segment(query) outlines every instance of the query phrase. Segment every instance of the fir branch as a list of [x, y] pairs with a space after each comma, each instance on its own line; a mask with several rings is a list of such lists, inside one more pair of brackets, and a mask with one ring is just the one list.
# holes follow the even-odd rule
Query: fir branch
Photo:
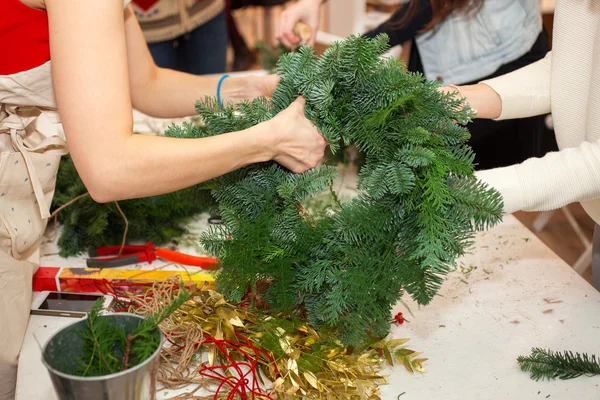
[[584, 375], [589, 376], [600, 375], [600, 360], [594, 355], [575, 353], [570, 351], [556, 352], [547, 349], [533, 348], [532, 353], [528, 356], [519, 356], [517, 360], [522, 371], [529, 372], [531, 379], [536, 381], [546, 379], [550, 380], [558, 378], [562, 380], [571, 379]]
[[78, 369], [72, 373], [81, 376], [100, 376], [107, 375], [131, 368], [152, 356], [160, 345], [159, 325], [183, 305], [188, 299], [191, 294], [182, 286], [179, 293], [173, 302], [162, 308], [154, 314], [143, 319], [135, 330], [128, 333], [119, 326], [114, 323], [114, 319], [109, 316], [100, 316], [103, 304], [103, 298], [96, 301], [89, 311], [87, 321], [84, 329], [78, 332], [79, 336], [83, 339], [83, 355]]
[[[157, 348], [160, 343], [157, 334], [160, 324], [177, 310], [189, 299], [190, 295], [189, 291], [182, 286], [179, 295], [169, 304], [150, 316], [145, 317], [136, 330], [128, 334], [126, 342], [123, 360], [123, 371], [135, 365], [150, 357]], [[133, 364], [130, 363], [131, 353], [135, 354], [135, 360]]]
[[114, 326], [110, 324], [107, 318], [100, 316], [103, 305], [103, 299], [98, 299], [93, 305], [89, 312], [86, 327], [78, 333], [83, 340], [83, 357], [80, 361], [80, 366], [79, 370], [74, 372], [81, 376], [94, 376], [107, 375], [115, 372], [121, 369], [121, 360], [115, 355], [113, 351], [116, 344], [120, 345], [124, 343], [124, 334]]
[[[104, 349], [102, 349], [99, 340], [100, 335], [101, 331], [97, 328], [96, 323], [98, 316], [102, 309], [103, 305], [103, 299], [98, 299], [93, 305], [90, 310], [88, 318], [88, 326], [91, 339], [93, 343], [92, 361], [96, 353], [100, 359], [109, 373], [115, 372], [111, 367], [107, 360], [107, 358], [104, 353]], [[84, 376], [89, 370], [90, 363], [84, 372]]]

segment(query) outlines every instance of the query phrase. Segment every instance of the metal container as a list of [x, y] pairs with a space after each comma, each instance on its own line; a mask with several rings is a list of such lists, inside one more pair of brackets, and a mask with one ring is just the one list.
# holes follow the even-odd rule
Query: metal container
[[[72, 375], [63, 371], [72, 371], [79, 365], [83, 352], [83, 341], [78, 334], [86, 325], [88, 321], [84, 319], [66, 327], [57, 333], [48, 341], [43, 350], [43, 361], [49, 372], [56, 392], [60, 400], [154, 400], [156, 396], [156, 381], [159, 359], [159, 353], [165, 337], [160, 332], [160, 345], [150, 358], [142, 363], [124, 371], [109, 375], [93, 377], [84, 377]], [[135, 330], [143, 318], [137, 315], [125, 313], [120, 313], [100, 317], [104, 318], [114, 318], [114, 323], [129, 333]]]

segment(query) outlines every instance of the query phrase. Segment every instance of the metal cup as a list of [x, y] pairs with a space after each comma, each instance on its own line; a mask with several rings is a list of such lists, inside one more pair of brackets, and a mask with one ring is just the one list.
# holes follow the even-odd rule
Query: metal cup
[[[156, 381], [159, 359], [159, 353], [164, 340], [163, 332], [160, 332], [160, 345], [150, 358], [138, 365], [124, 371], [104, 376], [90, 377], [75, 376], [64, 371], [74, 371], [78, 366], [83, 354], [83, 339], [77, 334], [86, 327], [87, 320], [82, 320], [64, 328], [53, 336], [43, 348], [43, 362], [48, 370], [56, 392], [60, 400], [154, 400], [156, 396]], [[143, 319], [137, 315], [125, 313], [120, 313], [99, 317], [103, 318], [113, 318], [116, 325], [124, 329], [126, 333], [132, 333]]]

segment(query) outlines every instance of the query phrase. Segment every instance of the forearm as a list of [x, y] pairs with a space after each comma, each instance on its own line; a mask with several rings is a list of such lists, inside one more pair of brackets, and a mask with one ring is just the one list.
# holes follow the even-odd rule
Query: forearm
[[[153, 64], [139, 27], [130, 6], [125, 12], [125, 27], [121, 0], [98, 2], [74, 2], [67, 0], [47, 0], [54, 88], [62, 124], [72, 158], [80, 176], [94, 199], [103, 202], [160, 194], [194, 185], [252, 163], [273, 160], [294, 172], [302, 172], [314, 167], [323, 155], [326, 141], [304, 115], [304, 102], [299, 99], [272, 119], [245, 130], [202, 139], [179, 139], [133, 135], [132, 98], [141, 111], [160, 116], [169, 117], [193, 114], [195, 101], [216, 91], [217, 78], [198, 77], [157, 69]], [[222, 87], [225, 100], [237, 100], [237, 96], [252, 97], [251, 91], [241, 90], [243, 82], [232, 78]], [[275, 86], [274, 76], [252, 81], [253, 86], [260, 82]]]
[[[216, 96], [218, 83], [222, 76], [199, 76], [157, 67], [155, 72], [147, 82], [141, 85], [131, 87], [132, 103], [134, 108], [148, 115], [159, 118], [175, 118], [195, 115], [195, 102], [209, 96]], [[233, 103], [257, 97], [264, 93], [267, 85], [267, 81], [274, 78], [265, 76], [253, 76], [249, 77], [227, 77], [222, 84], [220, 94], [224, 104]]]
[[[551, 109], [550, 85], [551, 81], [551, 53], [548, 53], [545, 58], [510, 73], [483, 82], [475, 85], [458, 87], [469, 104], [478, 111], [477, 118], [503, 119], [524, 118], [549, 113]], [[439, 89], [445, 91], [456, 91], [449, 86]]]
[[600, 161], [600, 141], [590, 142], [584, 141], [579, 146], [566, 148], [556, 152], [551, 152], [540, 158], [531, 158], [520, 164], [516, 165], [477, 172], [477, 177], [500, 192], [503, 198], [505, 213], [511, 213], [517, 211], [545, 211], [560, 208], [572, 203], [586, 201], [600, 198], [600, 183], [597, 172]]
[[[474, 85], [462, 86], [458, 87], [461, 91], [456, 95], [462, 95], [470, 106], [473, 109], [477, 110], [476, 118], [491, 119], [495, 119], [499, 117], [502, 111], [502, 102], [499, 94], [486, 84], [476, 84]], [[452, 86], [443, 88], [448, 91], [456, 91]]]
[[269, 123], [264, 123], [246, 130], [202, 139], [181, 139], [141, 135], [124, 135], [119, 139], [119, 143], [108, 143], [98, 146], [93, 153], [79, 148], [71, 149], [73, 158], [83, 180], [94, 199], [100, 202], [105, 202], [157, 195], [185, 188], [211, 179], [252, 163], [267, 161], [273, 157], [272, 150], [263, 138]]

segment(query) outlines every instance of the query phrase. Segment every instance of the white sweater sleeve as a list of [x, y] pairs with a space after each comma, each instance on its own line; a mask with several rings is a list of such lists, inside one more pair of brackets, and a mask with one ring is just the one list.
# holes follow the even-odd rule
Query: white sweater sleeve
[[492, 79], [487, 80], [480, 82], [489, 86], [493, 89], [500, 95], [502, 102], [502, 112], [497, 120], [507, 119], [522, 118], [545, 114], [550, 112], [551, 104], [550, 88], [551, 78], [551, 52], [549, 52], [545, 58], [515, 71]]
[[600, 142], [583, 142], [577, 147], [569, 148], [547, 154], [541, 158], [532, 158], [518, 165], [477, 172], [477, 177], [499, 191], [503, 197], [505, 212], [510, 213], [521, 210], [526, 211], [543, 211], [560, 208], [574, 202], [590, 200], [600, 198]]

